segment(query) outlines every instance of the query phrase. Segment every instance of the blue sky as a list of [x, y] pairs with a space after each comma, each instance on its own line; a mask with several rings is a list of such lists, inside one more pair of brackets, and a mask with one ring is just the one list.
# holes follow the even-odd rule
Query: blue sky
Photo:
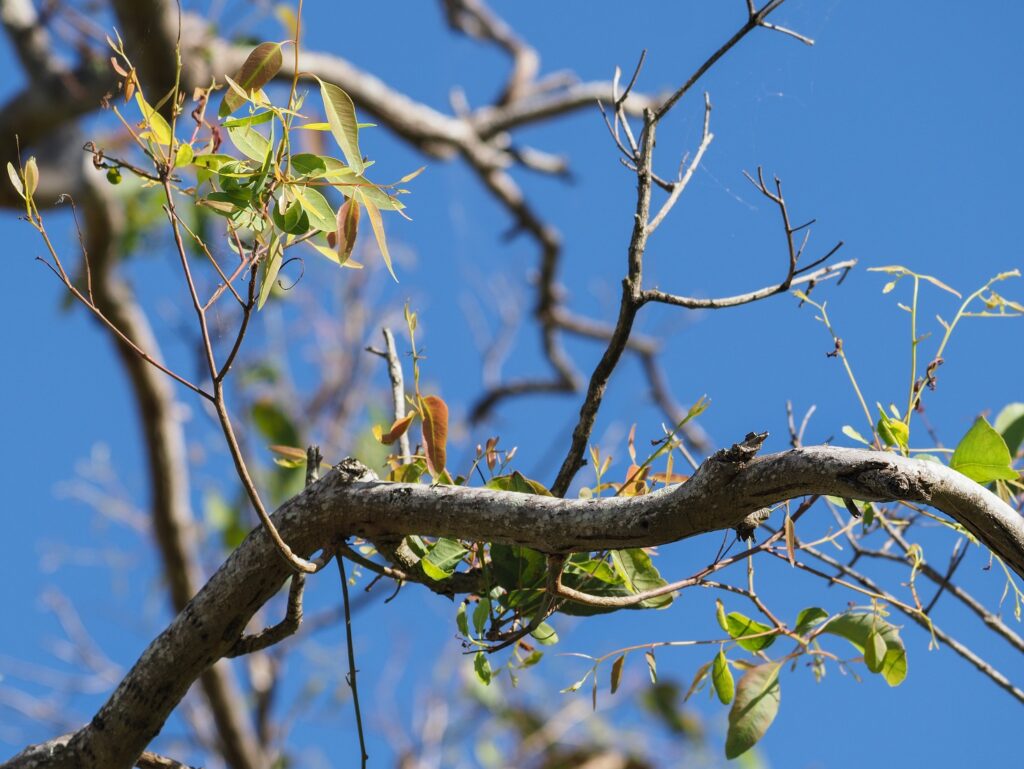
[[[778, 281], [786, 262], [776, 213], [740, 175], [759, 166], [782, 178], [794, 219], [817, 218], [809, 252], [814, 257], [844, 239], [843, 256], [861, 261], [843, 285], [821, 290], [869, 403], [904, 402], [909, 351], [905, 293], [881, 294], [882, 277], [864, 268], [899, 263], [969, 292], [998, 272], [1024, 266], [1019, 235], [1022, 100], [1017, 78], [1023, 6], [1002, 1], [972, 14], [962, 5], [790, 0], [777, 19], [818, 41], [813, 49], [765, 30], [751, 36], [702, 82], [712, 98], [714, 142], [685, 197], [651, 243], [647, 258], [648, 284], [690, 295], [732, 294]], [[72, 597], [98, 642], [116, 663], [129, 664], [164, 621], [151, 553], [59, 492], [98, 443], [106, 446], [129, 495], [144, 500], [138, 439], [128, 392], [106, 339], [80, 310], [62, 312], [59, 285], [32, 257], [41, 252], [30, 228], [8, 212], [0, 220], [6, 251], [6, 298], [0, 305], [8, 374], [3, 378], [6, 530], [0, 550], [8, 576], [0, 588], [9, 623], [0, 643], [1, 658], [52, 664], [48, 643], [62, 634], [39, 598], [51, 586]], [[763, 757], [775, 767], [854, 767], [869, 760], [938, 767], [995, 763], [1017, 752], [1018, 705], [947, 650], [929, 651], [926, 634], [906, 628], [911, 676], [899, 690], [835, 675], [816, 685], [807, 670], [785, 674], [781, 714], [763, 743]], [[843, 423], [865, 430], [827, 334], [810, 309], [783, 295], [749, 307], [697, 315], [658, 307], [643, 311], [638, 330], [664, 338], [663, 361], [676, 398], [686, 404], [707, 393], [713, 404], [701, 422], [720, 445], [769, 429], [771, 449], [784, 448], [786, 399], [801, 413], [816, 404], [807, 442], [838, 436]], [[525, 315], [532, 301], [526, 276], [536, 265], [532, 244], [499, 238], [510, 222], [462, 165], [434, 161], [411, 186], [410, 221], [389, 220], [390, 238], [416, 256], [381, 296], [396, 305], [408, 298], [419, 312], [428, 356], [424, 375], [461, 415], [480, 388], [479, 361], [461, 302], [499, 275], [520, 295]], [[670, 90], [741, 23], [743, 2], [643, 3], [629, 9], [604, 1], [502, 3], [499, 11], [541, 52], [545, 73], [570, 67], [586, 79], [608, 78], [617, 64], [628, 71], [643, 47], [649, 51], [639, 87], [649, 91]], [[524, 142], [571, 156], [575, 185], [519, 173], [526, 191], [564, 236], [563, 278], [573, 311], [613, 320], [632, 216], [634, 179], [620, 165], [596, 109], [523, 131]], [[448, 35], [434, 3], [365, 3], [339, 11], [334, 3], [307, 2], [305, 46], [338, 52], [417, 99], [446, 110], [451, 85], [463, 86], [471, 104], [481, 104], [499, 88], [505, 63], [496, 53]], [[978, 414], [1024, 398], [1018, 358], [1021, 321], [966, 322], [949, 349], [927, 412], [947, 446], [956, 442]], [[364, 681], [381, 680], [398, 663], [400, 686], [422, 693], [431, 685], [433, 660], [456, 654], [452, 605], [408, 588], [399, 600], [356, 616]], [[716, 636], [709, 596], [686, 594], [672, 610], [566, 624], [561, 650], [598, 654], [631, 642]], [[575, 398], [537, 398], [507, 405], [454, 454], [497, 432], [506, 446], [518, 445], [521, 469], [549, 483], [557, 468], [543, 457], [561, 456], [579, 400]], [[624, 435], [634, 421], [642, 440], [659, 434], [660, 414], [646, 400], [635, 363], [627, 361], [613, 379], [594, 437], [622, 461]], [[656, 159], [668, 175], [699, 140], [703, 104], [695, 93], [660, 128]], [[767, 568], [763, 591], [786, 614], [812, 603], [840, 611], [852, 597]], [[361, 140], [381, 180], [399, 177], [423, 161], [380, 128]], [[1012, 678], [1021, 672], [1020, 659], [953, 610], [938, 619]], [[662, 573], [681, 577], [715, 554], [718, 536], [664, 550]], [[982, 553], [971, 553], [960, 572], [980, 597], [995, 603], [1003, 587]], [[293, 745], [352, 730], [343, 707], [331, 716], [306, 716], [290, 740]], [[543, 371], [535, 333], [522, 329], [504, 370], [511, 376]], [[574, 681], [579, 668], [568, 658], [551, 656], [532, 674], [554, 691]], [[688, 679], [706, 653], [659, 654], [661, 674]], [[92, 562], [99, 551], [127, 551], [131, 578], [118, 580]], [[926, 289], [924, 318], [954, 312], [953, 298]], [[601, 351], [595, 343], [571, 342], [568, 347], [587, 375]], [[335, 584], [314, 579], [310, 603], [323, 607], [338, 601]], [[325, 633], [303, 647], [338, 654], [338, 634]], [[367, 687], [370, 711], [397, 695], [371, 683]], [[158, 253], [137, 270], [142, 279], [161, 275]], [[721, 728], [725, 712], [700, 700], [711, 726]], [[0, 754], [12, 753], [21, 742], [0, 730]], [[935, 537], [935, 563], [944, 563], [951, 541]], [[44, 556], [66, 548], [68, 558], [53, 570]], [[386, 755], [386, 738], [377, 731], [371, 754]], [[67, 220], [56, 218], [66, 248], [71, 246]], [[1019, 301], [1022, 284], [1009, 282], [1002, 289]], [[83, 716], [98, 700], [93, 695], [80, 698]], [[12, 77], [3, 88], [4, 98], [20, 86]], [[413, 697], [398, 709], [410, 718]], [[0, 60], [12, 71], [9, 47]], [[308, 265], [307, 280], [324, 266]]]

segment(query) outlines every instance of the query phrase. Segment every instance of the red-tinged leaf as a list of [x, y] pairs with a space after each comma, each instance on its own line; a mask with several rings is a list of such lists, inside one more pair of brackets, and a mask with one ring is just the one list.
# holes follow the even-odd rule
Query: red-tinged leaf
[[374, 433], [382, 444], [387, 445], [394, 443], [405, 434], [416, 414], [409, 414], [404, 417], [394, 421], [390, 429], [386, 434], [381, 431], [379, 427], [374, 427]]
[[446, 460], [446, 444], [448, 432], [448, 408], [445, 402], [438, 396], [428, 396], [420, 398], [420, 409], [423, 422], [423, 437], [428, 469], [435, 478], [441, 475], [445, 468]]
[[[249, 54], [242, 66], [232, 79], [247, 92], [257, 90], [269, 83], [281, 68], [283, 61], [280, 43], [273, 43], [267, 42], [259, 45]], [[224, 117], [236, 111], [246, 100], [230, 88], [226, 91], [219, 110], [219, 116]]]
[[623, 670], [626, 655], [622, 654], [613, 663], [611, 670], [610, 690], [611, 694], [615, 694], [619, 687]]
[[335, 235], [336, 243], [332, 245], [337, 249], [340, 264], [344, 264], [350, 257], [355, 245], [361, 209], [358, 203], [351, 199], [347, 199], [338, 210], [336, 218], [337, 228]]

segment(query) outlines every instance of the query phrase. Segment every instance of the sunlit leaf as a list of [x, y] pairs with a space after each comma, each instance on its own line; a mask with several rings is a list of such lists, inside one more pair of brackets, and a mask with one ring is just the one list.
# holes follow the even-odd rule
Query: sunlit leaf
[[38, 187], [39, 173], [37, 163], [35, 156], [31, 156], [26, 162], [24, 167], [25, 195], [27, 198], [31, 198]]
[[780, 690], [778, 675], [781, 663], [771, 662], [753, 668], [743, 675], [737, 686], [736, 696], [728, 718], [729, 723], [725, 747], [725, 754], [728, 759], [736, 758], [746, 752], [764, 736], [777, 714], [780, 701]]
[[263, 165], [271, 149], [270, 141], [250, 125], [228, 127], [227, 132], [232, 142], [243, 155]]
[[326, 199], [319, 191], [311, 187], [300, 188], [296, 186], [292, 191], [302, 208], [308, 216], [312, 227], [325, 232], [333, 231], [336, 225], [335, 212]]
[[[257, 310], [261, 309], [269, 296], [283, 262], [283, 250], [279, 240], [275, 235], [267, 252], [263, 257], [260, 270], [261, 278], [260, 290], [257, 303]], [[282, 443], [289, 443], [289, 441], [278, 441]]]
[[732, 638], [736, 640], [739, 646], [749, 651], [760, 651], [770, 646], [775, 640], [776, 636], [770, 632], [772, 628], [747, 617], [739, 612], [730, 612], [726, 617], [727, 631]]
[[651, 682], [653, 684], [657, 682], [657, 667], [654, 652], [649, 650], [645, 652], [644, 656], [646, 661]]
[[547, 646], [557, 644], [559, 639], [558, 635], [552, 626], [545, 622], [541, 622], [531, 633], [531, 636], [541, 644]]
[[23, 184], [17, 170], [12, 162], [8, 161], [7, 168], [8, 175], [12, 185], [20, 196], [24, 198], [25, 197]]
[[906, 678], [907, 672], [906, 652], [897, 628], [874, 613], [856, 612], [848, 612], [836, 616], [825, 625], [822, 632], [839, 636], [847, 640], [859, 651], [865, 655], [871, 633], [880, 636], [887, 647], [878, 670], [890, 686], [897, 686]]
[[393, 279], [397, 282], [397, 277], [393, 269], [391, 258], [388, 248], [381, 215], [379, 210], [375, 204], [361, 193], [358, 189], [356, 195], [366, 208], [375, 237], [377, 243], [386, 266]]
[[720, 648], [713, 662], [712, 669], [712, 683], [719, 700], [724, 704], [728, 704], [732, 702], [735, 692], [735, 683], [724, 650]]
[[420, 562], [424, 572], [430, 579], [437, 581], [445, 580], [451, 576], [464, 557], [469, 552], [459, 541], [446, 538], [439, 538], [430, 548], [426, 555]]
[[415, 412], [393, 422], [389, 430], [385, 435], [379, 426], [373, 426], [374, 435], [382, 444], [387, 445], [391, 444], [398, 440], [407, 430], [415, 416]]
[[829, 617], [828, 612], [818, 607], [809, 607], [800, 611], [797, 616], [794, 628], [794, 632], [802, 635]]
[[[642, 548], [631, 548], [623, 550], [611, 551], [612, 562], [617, 572], [621, 575], [628, 590], [632, 593], [640, 593], [666, 586], [668, 583], [663, 579], [647, 553]], [[665, 608], [673, 602], [674, 597], [670, 592], [666, 594], [644, 600], [638, 605], [644, 608]]]
[[863, 437], [859, 432], [849, 425], [844, 425], [841, 429], [842, 433], [853, 440], [865, 445], [870, 445], [870, 442]]
[[169, 146], [172, 140], [172, 133], [169, 125], [160, 113], [154, 110], [143, 97], [141, 93], [137, 92], [135, 98], [143, 117], [143, 121], [152, 138], [160, 145]]
[[1001, 434], [1011, 455], [1015, 456], [1024, 441], [1024, 403], [1011, 403], [1004, 407], [995, 419], [993, 426], [995, 430]]
[[486, 685], [490, 684], [492, 677], [492, 671], [487, 657], [485, 653], [481, 651], [476, 654], [474, 658], [474, 670], [479, 680]]
[[364, 166], [358, 143], [358, 129], [354, 105], [347, 93], [337, 86], [320, 80], [321, 95], [332, 134], [338, 143], [350, 168], [359, 175], [363, 172]]
[[1019, 474], [1011, 467], [1011, 456], [1005, 440], [987, 421], [984, 417], [979, 417], [958, 444], [950, 461], [950, 466], [975, 481], [984, 484], [998, 479], [1007, 480], [1016, 480]]
[[[241, 67], [232, 79], [236, 83], [246, 92], [258, 90], [271, 81], [281, 68], [283, 61], [280, 43], [265, 42], [259, 45], [250, 53]], [[225, 93], [219, 109], [219, 116], [224, 117], [232, 113], [247, 100], [232, 89], [228, 89]]]
[[419, 403], [423, 426], [423, 437], [428, 469], [436, 479], [444, 470], [446, 463], [446, 447], [448, 432], [448, 408], [445, 402], [438, 396], [427, 396], [419, 399]]

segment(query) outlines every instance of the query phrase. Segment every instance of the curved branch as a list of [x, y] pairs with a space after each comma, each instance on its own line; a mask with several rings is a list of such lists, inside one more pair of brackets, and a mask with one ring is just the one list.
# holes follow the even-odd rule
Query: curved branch
[[[1018, 575], [1024, 576], [1024, 518], [988, 490], [945, 466], [876, 451], [817, 446], [754, 458], [764, 436], [751, 434], [745, 442], [714, 454], [686, 483], [644, 496], [569, 500], [476, 488], [351, 481], [351, 474], [333, 471], [281, 507], [273, 516], [280, 532], [305, 556], [347, 535], [374, 537], [412, 533], [519, 544], [553, 554], [609, 548], [652, 546], [735, 526], [751, 512], [780, 501], [813, 494], [827, 494], [871, 501], [912, 500], [930, 505], [955, 519], [1007, 562]], [[116, 768], [130, 766], [153, 737], [196, 677], [233, 647], [252, 615], [278, 591], [290, 573], [262, 526], [253, 531], [167, 629], [151, 644], [97, 715], [64, 746], [52, 745], [46, 763], [37, 762], [42, 748], [35, 746], [3, 765], [7, 769], [31, 766]]]

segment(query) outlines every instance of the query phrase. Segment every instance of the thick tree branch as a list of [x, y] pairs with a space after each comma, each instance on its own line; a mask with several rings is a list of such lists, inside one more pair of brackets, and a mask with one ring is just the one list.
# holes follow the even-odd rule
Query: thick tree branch
[[[913, 500], [941, 510], [972, 532], [1020, 575], [1024, 575], [1024, 518], [988, 490], [945, 466], [875, 451], [818, 446], [753, 458], [763, 436], [749, 436], [746, 442], [715, 454], [686, 483], [641, 497], [571, 500], [474, 488], [351, 481], [351, 474], [334, 471], [281, 507], [274, 516], [278, 529], [304, 557], [349, 535], [369, 537], [416, 534], [522, 544], [550, 554], [657, 545], [707, 532], [732, 528], [751, 512], [781, 501], [819, 493], [872, 501]], [[97, 715], [64, 746], [54, 746], [46, 763], [38, 763], [41, 747], [30, 748], [4, 765], [5, 769], [38, 766], [116, 769], [130, 766], [154, 736], [193, 680], [234, 646], [252, 615], [278, 591], [290, 572], [262, 527], [254, 530], [168, 628], [151, 644]]]

